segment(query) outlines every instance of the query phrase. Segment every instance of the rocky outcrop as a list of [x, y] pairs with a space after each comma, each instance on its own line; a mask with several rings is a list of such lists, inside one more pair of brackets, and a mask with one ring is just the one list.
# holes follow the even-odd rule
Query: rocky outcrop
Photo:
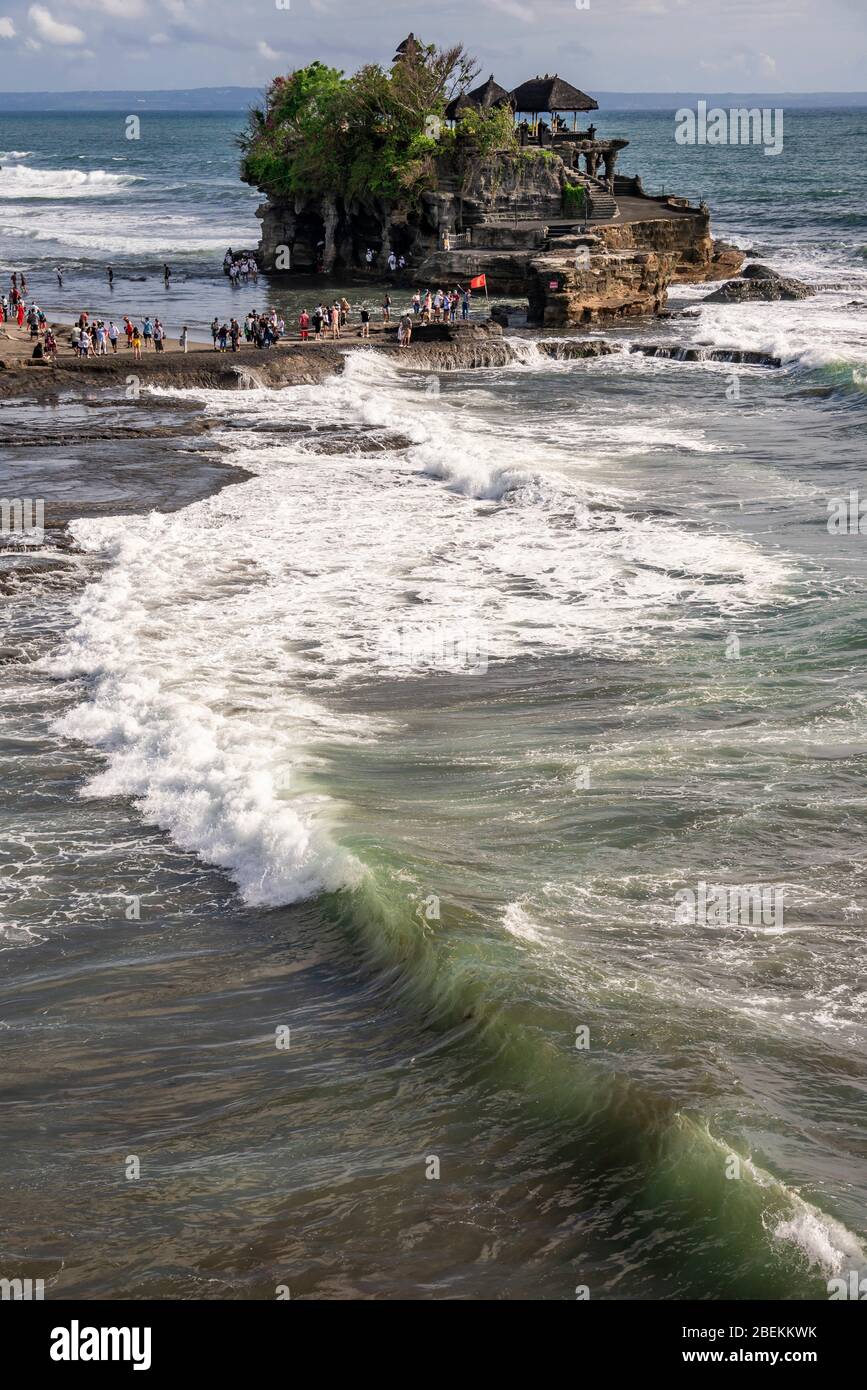
[[705, 346], [681, 346], [674, 344], [644, 344], [632, 343], [629, 351], [651, 357], [690, 362], [716, 362], [777, 368], [781, 367], [781, 358], [755, 350], [732, 348], [713, 348]]
[[[364, 196], [349, 200], [337, 198], [271, 198], [256, 210], [262, 226], [258, 253], [261, 266], [268, 270], [313, 271], [319, 263], [326, 272], [363, 268], [368, 247], [376, 253], [380, 270], [390, 250], [417, 263], [440, 248], [443, 232], [455, 233], [458, 227], [469, 230], [485, 222], [506, 233], [519, 221], [530, 219], [540, 223], [561, 216], [564, 183], [568, 181], [567, 167], [559, 157], [534, 150], [495, 153], [482, 157], [461, 149], [437, 162], [437, 187], [412, 204]], [[526, 234], [527, 247], [538, 244], [539, 228]], [[516, 244], [516, 237], [502, 236], [510, 248]]]
[[754, 264], [746, 267], [741, 278], [730, 280], [718, 290], [707, 296], [704, 303], [772, 302], [786, 300], [801, 300], [812, 296], [815, 292], [812, 287], [794, 278], [785, 277], [768, 267], [760, 264]]
[[648, 200], [650, 212], [646, 220], [594, 226], [593, 231], [546, 241], [546, 247], [476, 247], [432, 254], [418, 269], [417, 276], [422, 285], [465, 284], [473, 275], [485, 274], [490, 294], [528, 296], [530, 322], [556, 328], [663, 311], [670, 284], [713, 280], [740, 268], [743, 253], [711, 238], [706, 212], [676, 208], [666, 217], [655, 200]]
[[[421, 289], [465, 284], [484, 274], [490, 294], [528, 297], [530, 321], [555, 328], [662, 311], [670, 284], [721, 280], [740, 271], [744, 256], [737, 248], [712, 239], [708, 207], [691, 207], [683, 198], [646, 196], [638, 180], [618, 180], [609, 217], [591, 221], [592, 234], [565, 189], [583, 174], [550, 149], [524, 148], [481, 156], [464, 143], [437, 161], [435, 188], [407, 205], [373, 198], [272, 201], [258, 209], [262, 224], [260, 255], [264, 268], [335, 272], [363, 267], [369, 247], [375, 252], [380, 273], [390, 249], [413, 265], [413, 284]], [[443, 250], [443, 233], [449, 232], [450, 249]]]
[[561, 255], [550, 254], [531, 260], [528, 292], [530, 321], [552, 329], [575, 325], [592, 325], [604, 319], [631, 317], [657, 312], [664, 303], [676, 260], [675, 256], [643, 251], [626, 251], [592, 256], [588, 264], [578, 264]]
[[693, 283], [724, 278], [739, 272], [745, 256], [736, 246], [711, 238], [709, 213], [706, 208], [686, 208], [680, 199], [659, 200], [647, 198], [647, 217], [638, 214], [633, 220], [593, 229], [603, 244], [611, 250], [645, 250], [675, 256], [671, 281], [675, 283]]
[[43, 399], [60, 391], [91, 391], [102, 388], [125, 389], [131, 374], [138, 378], [143, 391], [153, 385], [226, 390], [258, 386], [272, 387], [291, 384], [318, 384], [343, 366], [342, 353], [325, 343], [309, 346], [295, 344], [265, 352], [251, 348], [241, 349], [237, 354], [222, 354], [207, 350], [173, 353], [153, 354], [134, 364], [124, 355], [80, 359], [62, 356], [56, 362], [36, 369], [29, 359], [12, 364], [0, 377], [0, 398], [21, 396], [30, 399]]

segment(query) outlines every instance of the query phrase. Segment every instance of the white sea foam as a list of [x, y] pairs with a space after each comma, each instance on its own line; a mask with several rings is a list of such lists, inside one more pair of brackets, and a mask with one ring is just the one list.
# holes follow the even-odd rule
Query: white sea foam
[[505, 907], [502, 918], [502, 925], [509, 934], [524, 942], [536, 945], [544, 945], [548, 939], [547, 934], [529, 915], [523, 906], [518, 902], [511, 902]]
[[867, 342], [864, 330], [865, 308], [852, 307], [859, 297], [867, 301], [867, 278], [865, 274], [859, 292], [852, 290], [826, 292], [805, 300], [773, 303], [703, 304], [700, 317], [693, 322], [692, 335], [695, 343], [720, 347], [737, 347], [779, 357], [784, 364], [798, 364], [809, 369], [842, 363], [867, 364]]
[[15, 165], [0, 170], [0, 199], [7, 200], [30, 199], [61, 199], [91, 197], [113, 197], [119, 190], [140, 181], [137, 175], [112, 173], [100, 169], [89, 171], [67, 169], [41, 170], [25, 165]]
[[765, 1222], [774, 1239], [794, 1246], [810, 1264], [829, 1276], [839, 1276], [853, 1269], [863, 1270], [867, 1261], [867, 1256], [861, 1243], [842, 1223], [803, 1200], [796, 1193], [786, 1192], [793, 1213], [784, 1219], [770, 1218]]
[[[407, 625], [451, 633], [484, 631], [488, 661], [558, 651], [579, 656], [628, 654], [657, 645], [667, 631], [706, 622], [705, 609], [761, 601], [786, 572], [778, 560], [765, 560], [748, 544], [596, 507], [599, 493], [583, 483], [566, 448], [547, 459], [544, 473], [528, 463], [524, 425], [508, 431], [464, 409], [457, 413], [376, 355], [355, 354], [329, 386], [204, 395], [206, 409], [243, 427], [222, 433], [220, 454], [256, 476], [172, 515], [84, 520], [72, 528], [81, 546], [104, 557], [107, 569], [81, 600], [77, 623], [53, 669], [87, 675], [90, 698], [64, 719], [61, 730], [105, 750], [108, 765], [87, 787], [88, 794], [138, 797], [144, 816], [169, 830], [179, 844], [230, 871], [248, 902], [279, 903], [355, 880], [359, 867], [331, 843], [332, 805], [310, 788], [309, 772], [331, 740], [375, 734], [377, 726], [328, 714], [328, 690], [364, 679], [403, 679], [407, 672], [386, 657]], [[375, 434], [381, 449], [361, 448]], [[463, 679], [485, 679], [480, 666]]]
[[91, 680], [90, 699], [60, 720], [59, 731], [105, 750], [108, 765], [84, 787], [85, 796], [134, 796], [145, 818], [170, 831], [177, 844], [230, 871], [247, 903], [277, 905], [358, 881], [360, 866], [334, 846], [326, 830], [330, 803], [304, 785], [304, 774], [316, 761], [305, 753], [305, 740], [325, 740], [335, 731], [327, 713], [293, 693], [287, 646], [291, 635], [274, 623], [254, 621], [254, 605], [262, 577], [255, 562], [247, 562], [248, 532], [228, 526], [221, 537], [216, 565], [207, 559], [219, 532], [207, 503], [177, 515], [79, 522], [74, 530], [81, 545], [109, 560], [107, 572], [81, 598], [77, 624], [51, 667], [58, 673], [84, 675]]
[[[772, 1204], [763, 1215], [763, 1227], [773, 1240], [795, 1247], [808, 1264], [828, 1275], [838, 1276], [852, 1269], [864, 1269], [867, 1257], [859, 1239], [839, 1220], [803, 1199], [798, 1193], [747, 1158], [741, 1160], [743, 1175], [768, 1193]], [[726, 1144], [705, 1129], [708, 1139], [727, 1158], [731, 1152]]]

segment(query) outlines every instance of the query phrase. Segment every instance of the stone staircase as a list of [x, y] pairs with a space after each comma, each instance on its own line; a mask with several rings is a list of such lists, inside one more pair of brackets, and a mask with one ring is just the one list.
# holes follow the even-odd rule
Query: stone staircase
[[617, 217], [619, 210], [615, 197], [605, 188], [601, 185], [591, 184], [589, 188], [590, 210], [590, 220], [596, 222], [613, 220]]
[[583, 231], [583, 218], [572, 221], [566, 221], [552, 222], [548, 224], [548, 237], [549, 241], [558, 243], [580, 237]]

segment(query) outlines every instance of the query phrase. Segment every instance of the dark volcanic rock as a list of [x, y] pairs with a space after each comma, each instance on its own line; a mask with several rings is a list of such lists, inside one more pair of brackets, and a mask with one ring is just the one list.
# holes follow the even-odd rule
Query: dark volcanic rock
[[710, 294], [703, 302], [708, 303], [768, 302], [786, 300], [800, 300], [812, 296], [815, 292], [809, 285], [794, 279], [786, 278], [772, 271], [768, 277], [757, 276], [729, 281], [718, 290]]
[[763, 264], [757, 263], [751, 263], [745, 267], [741, 273], [741, 278], [755, 279], [778, 280], [783, 278], [780, 273]]
[[681, 346], [674, 344], [665, 345], [632, 343], [629, 351], [652, 357], [691, 362], [717, 362], [778, 368], [781, 366], [781, 358], [758, 351], [734, 348], [715, 348], [707, 346]]

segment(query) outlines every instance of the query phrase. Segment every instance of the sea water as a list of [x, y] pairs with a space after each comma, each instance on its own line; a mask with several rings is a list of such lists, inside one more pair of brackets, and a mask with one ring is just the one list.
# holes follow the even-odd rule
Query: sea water
[[[624, 168], [712, 202], [715, 230], [820, 289], [799, 303], [702, 306], [704, 285], [672, 293], [687, 317], [603, 331], [622, 351], [590, 361], [553, 357], [519, 333], [508, 367], [436, 374], [360, 353], [326, 386], [230, 393], [155, 391], [147, 418], [177, 431], [171, 439], [88, 441], [100, 422], [143, 422], [128, 403], [6, 408], [16, 438], [1, 467], [4, 494], [24, 486], [67, 509], [75, 544], [4, 558], [2, 834], [5, 1273], [44, 1276], [53, 1296], [336, 1297], [617, 1298], [815, 1298], [865, 1264], [865, 797], [864, 536], [828, 529], [831, 501], [863, 488], [867, 291], [865, 174], [845, 157], [867, 130], [864, 112], [793, 113], [783, 155], [676, 147], [670, 115], [600, 113], [599, 128], [634, 139]], [[164, 148], [109, 149], [101, 116], [66, 118], [65, 146], [48, 118], [2, 118], [0, 136], [30, 172], [0, 186], [6, 255], [61, 312], [49, 264], [61, 256], [81, 278], [67, 307], [99, 291], [104, 256], [159, 295], [165, 258], [184, 287], [174, 308], [204, 322], [234, 301], [218, 270], [224, 241], [255, 243], [250, 191], [235, 183], [230, 118], [163, 117]], [[781, 358], [779, 369], [647, 357], [627, 351], [633, 341], [757, 349]], [[781, 910], [719, 920], [677, 909], [708, 890], [773, 892]], [[35, 244], [19, 240], [43, 173], [54, 187]], [[258, 299], [294, 307], [302, 291], [261, 278]], [[183, 180], [210, 152], [214, 173], [192, 192]], [[208, 431], [185, 439], [183, 422], [203, 418]]]

